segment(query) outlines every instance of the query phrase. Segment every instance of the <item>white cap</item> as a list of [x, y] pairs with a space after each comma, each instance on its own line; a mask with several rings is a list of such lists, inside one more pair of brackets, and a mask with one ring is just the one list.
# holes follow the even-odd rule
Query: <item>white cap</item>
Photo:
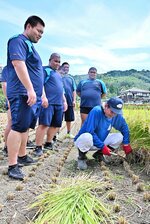
[[93, 145], [93, 138], [91, 134], [89, 133], [84, 133], [80, 135], [75, 142], [75, 146], [82, 152], [86, 152], [90, 150], [90, 149]]

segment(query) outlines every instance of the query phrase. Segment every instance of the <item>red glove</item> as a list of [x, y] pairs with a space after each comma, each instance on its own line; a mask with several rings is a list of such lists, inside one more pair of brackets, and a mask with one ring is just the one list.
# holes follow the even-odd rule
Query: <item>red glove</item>
[[132, 152], [132, 148], [131, 148], [130, 144], [126, 145], [123, 145], [123, 149], [126, 155], [131, 153]]
[[111, 155], [110, 151], [111, 152], [110, 148], [105, 145], [104, 146], [102, 150], [102, 153], [105, 155], [111, 156]]

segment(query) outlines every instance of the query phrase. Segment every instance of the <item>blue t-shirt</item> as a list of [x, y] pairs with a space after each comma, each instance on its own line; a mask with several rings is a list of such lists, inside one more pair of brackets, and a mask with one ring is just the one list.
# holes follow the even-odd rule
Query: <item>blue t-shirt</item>
[[40, 98], [42, 94], [43, 82], [43, 74], [42, 63], [41, 59], [39, 55], [35, 49], [32, 43], [27, 37], [22, 34], [19, 35], [11, 38], [8, 42], [8, 46], [7, 67], [8, 71], [7, 90], [7, 96], [10, 97], [20, 95], [27, 95], [27, 91], [19, 79], [12, 64], [12, 60], [17, 60], [24, 61], [27, 67], [27, 68], [29, 75], [31, 81], [35, 92], [36, 92], [37, 98]]
[[68, 106], [73, 106], [73, 93], [76, 89], [76, 85], [74, 79], [69, 75], [67, 74], [63, 76], [62, 79], [65, 92], [65, 96], [67, 101]]
[[86, 119], [77, 135], [76, 135], [74, 140], [76, 141], [79, 136], [84, 133], [89, 133], [92, 135], [93, 139], [93, 143], [97, 148], [101, 148], [101, 150], [104, 146], [104, 141], [110, 132], [113, 126], [116, 130], [117, 130], [121, 132], [123, 136], [123, 144], [129, 144], [129, 131], [128, 126], [125, 120], [122, 115], [118, 115], [112, 118], [109, 118], [105, 116], [103, 109], [101, 106], [97, 106], [93, 108], [88, 115], [87, 119]]
[[81, 102], [80, 103], [80, 107], [93, 107], [99, 105], [101, 105], [101, 94], [105, 94], [107, 92], [106, 87], [103, 81], [98, 79], [88, 79], [86, 80], [81, 80], [78, 85], [76, 91], [80, 93]]
[[[46, 96], [48, 100], [49, 104], [56, 105], [62, 105], [63, 103], [63, 92], [64, 94], [63, 88], [63, 84], [61, 75], [55, 70], [54, 70], [48, 66], [43, 66], [44, 76], [44, 80], [47, 80], [45, 84], [44, 85]], [[50, 74], [48, 79], [46, 79], [47, 75], [47, 73], [45, 69], [46, 69], [49, 68], [50, 70]]]
[[7, 70], [7, 66], [5, 66], [2, 71], [2, 77], [1, 81], [3, 82], [7, 82], [7, 74], [8, 74]]

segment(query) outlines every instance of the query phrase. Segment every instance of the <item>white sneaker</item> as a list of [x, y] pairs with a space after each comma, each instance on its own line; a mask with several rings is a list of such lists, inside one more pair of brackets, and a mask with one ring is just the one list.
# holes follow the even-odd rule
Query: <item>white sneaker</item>
[[67, 134], [66, 134], [65, 138], [67, 138], [74, 139], [75, 135], [74, 137], [73, 135], [69, 133]]

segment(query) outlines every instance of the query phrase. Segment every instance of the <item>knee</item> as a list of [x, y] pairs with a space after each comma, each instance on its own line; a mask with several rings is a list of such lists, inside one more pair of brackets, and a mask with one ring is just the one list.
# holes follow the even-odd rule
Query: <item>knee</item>
[[91, 134], [89, 133], [84, 133], [80, 135], [76, 141], [75, 144], [76, 147], [79, 148], [80, 151], [85, 152], [89, 151], [90, 149], [93, 145], [93, 138]]

